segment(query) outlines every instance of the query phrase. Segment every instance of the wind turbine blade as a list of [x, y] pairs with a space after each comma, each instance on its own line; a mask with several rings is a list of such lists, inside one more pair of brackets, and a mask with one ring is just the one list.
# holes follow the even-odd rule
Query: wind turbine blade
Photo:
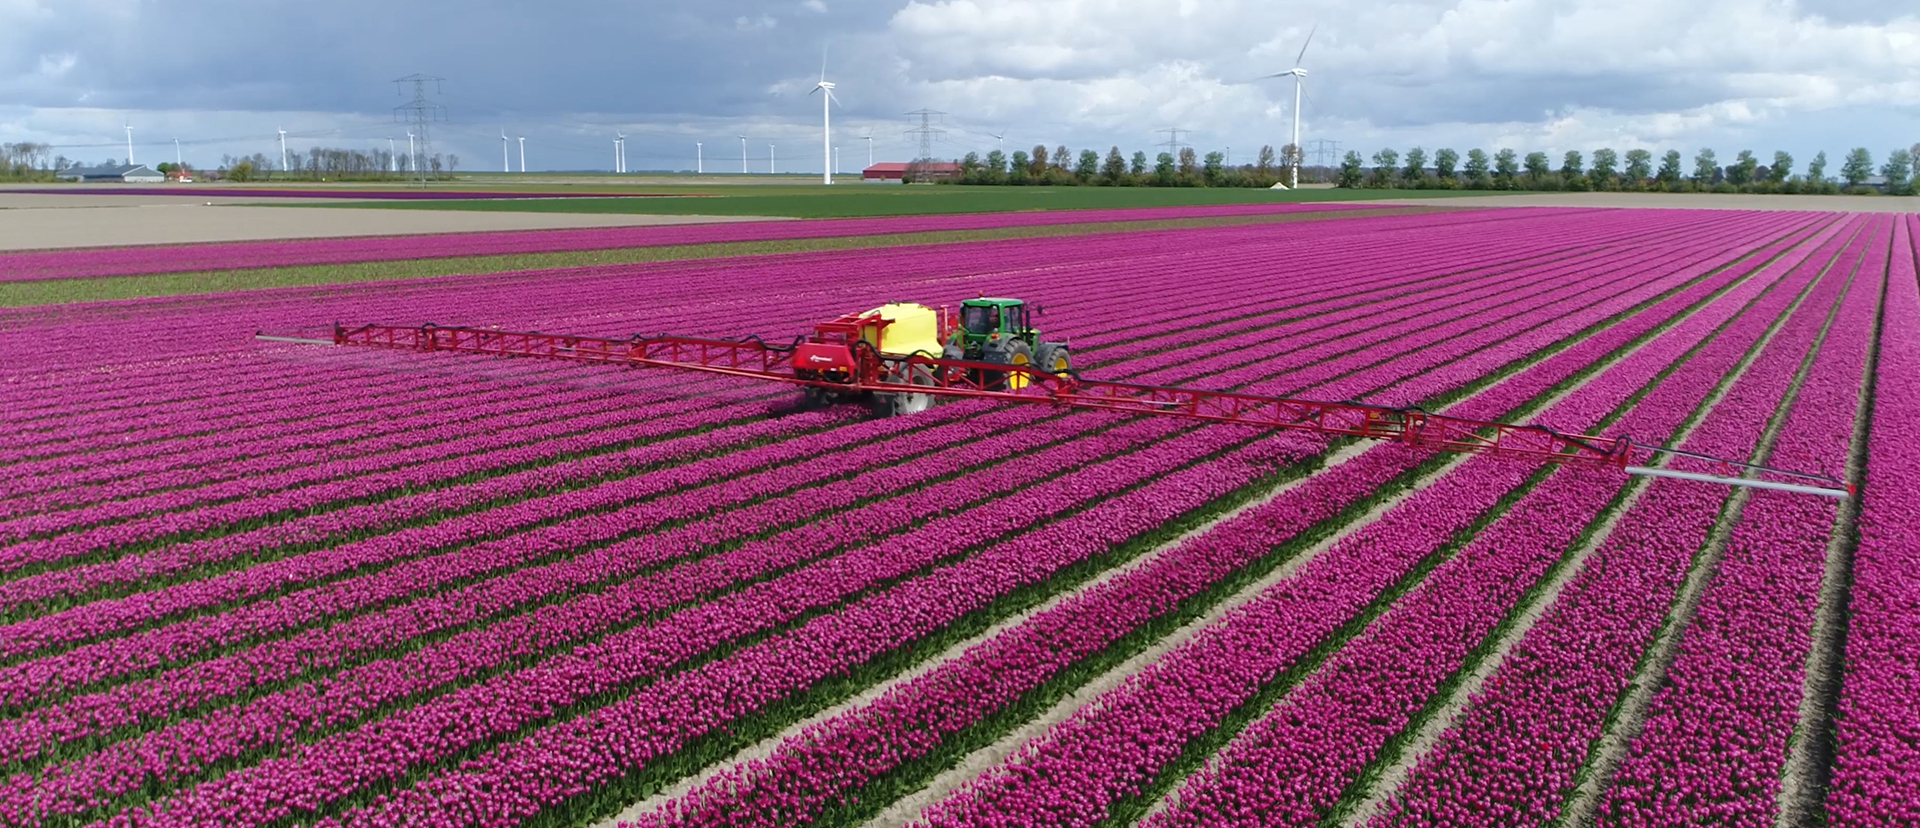
[[827, 97], [834, 105], [840, 105], [840, 103], [837, 99], [832, 90], [828, 88], [827, 93]]
[[1255, 80], [1269, 79], [1282, 77], [1291, 76], [1293, 72], [1289, 71], [1285, 72], [1276, 73], [1264, 76], [1260, 76], [1254, 79]]
[[822, 60], [820, 76], [820, 81], [825, 81], [825, 71], [827, 64], [828, 48], [829, 44], [823, 43], [822, 56]]
[[1310, 30], [1309, 36], [1303, 44], [1303, 46], [1295, 62], [1297, 68], [1303, 59], [1308, 46], [1309, 46], [1314, 35], [1317, 31], [1317, 22]]
[[820, 91], [823, 87], [817, 85], [808, 93], [809, 97], [813, 94]]

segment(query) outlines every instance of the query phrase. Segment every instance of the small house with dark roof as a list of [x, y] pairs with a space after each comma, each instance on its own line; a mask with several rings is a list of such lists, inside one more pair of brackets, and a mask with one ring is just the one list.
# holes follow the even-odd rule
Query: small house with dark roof
[[167, 177], [145, 165], [113, 165], [96, 167], [73, 167], [58, 171], [55, 176], [60, 180], [84, 182], [157, 183], [164, 183]]

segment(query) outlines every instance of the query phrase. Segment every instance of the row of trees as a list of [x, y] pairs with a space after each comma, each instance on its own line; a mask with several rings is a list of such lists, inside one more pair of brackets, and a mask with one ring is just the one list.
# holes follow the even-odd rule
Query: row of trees
[[222, 177], [236, 181], [292, 180], [393, 180], [416, 177], [421, 170], [433, 178], [448, 178], [456, 171], [461, 160], [457, 154], [444, 155], [437, 153], [419, 158], [420, 171], [414, 170], [414, 159], [405, 153], [391, 153], [379, 150], [363, 151], [354, 149], [313, 147], [302, 156], [295, 155], [289, 169], [281, 170], [276, 160], [262, 153], [245, 156], [223, 156], [220, 169]]
[[1843, 158], [1837, 179], [1829, 176], [1827, 154], [1820, 151], [1801, 174], [1794, 174], [1795, 159], [1785, 151], [1776, 152], [1766, 165], [1750, 150], [1742, 150], [1731, 163], [1722, 165], [1712, 149], [1700, 149], [1687, 169], [1680, 151], [1668, 150], [1657, 161], [1649, 150], [1633, 149], [1623, 155], [1611, 149], [1594, 150], [1590, 165], [1580, 151], [1566, 151], [1557, 170], [1545, 152], [1532, 152], [1522, 158], [1512, 149], [1502, 149], [1490, 156], [1483, 149], [1470, 150], [1464, 159], [1453, 149], [1440, 149], [1431, 156], [1417, 146], [1403, 156], [1389, 148], [1373, 154], [1370, 168], [1357, 152], [1347, 152], [1336, 178], [1340, 187], [1524, 190], [1794, 193], [1884, 192], [1897, 195], [1915, 194], [1914, 167], [1919, 145], [1892, 151], [1877, 171], [1883, 180], [1880, 191], [1866, 186], [1876, 170], [1870, 150], [1855, 147]]
[[54, 155], [52, 145], [30, 142], [0, 143], [0, 180], [23, 181], [38, 181], [51, 180], [55, 170], [69, 166], [70, 162], [63, 156]]
[[[1271, 146], [1262, 146], [1253, 163], [1229, 166], [1223, 152], [1213, 151], [1202, 156], [1189, 146], [1174, 152], [1162, 152], [1150, 160], [1145, 151], [1135, 151], [1129, 158], [1115, 145], [1104, 156], [1089, 148], [1074, 155], [1064, 144], [1050, 151], [1043, 145], [1036, 145], [1031, 152], [1017, 150], [1009, 157], [997, 149], [983, 156], [971, 152], [958, 161], [958, 177], [942, 179], [955, 183], [989, 185], [1224, 187], [1268, 187], [1282, 180], [1286, 167]], [[1282, 149], [1282, 154], [1291, 157], [1290, 149]]]

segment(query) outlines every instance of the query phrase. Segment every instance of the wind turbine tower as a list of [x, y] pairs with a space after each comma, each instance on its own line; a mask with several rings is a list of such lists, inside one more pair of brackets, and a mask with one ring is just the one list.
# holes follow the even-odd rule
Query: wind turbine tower
[[132, 130], [130, 125], [125, 126], [127, 141], [127, 164], [132, 165], [135, 163], [133, 145]]
[[393, 137], [388, 137], [389, 145], [390, 172], [398, 172], [397, 161], [397, 156], [395, 153], [395, 143]]
[[869, 131], [868, 135], [864, 136], [864, 140], [868, 143], [869, 151], [869, 168], [874, 166], [873, 139]]
[[742, 171], [743, 175], [749, 173], [748, 162], [747, 137], [743, 134], [738, 136], [741, 142], [742, 152]]
[[[286, 132], [283, 128], [278, 130], [281, 154], [282, 166], [282, 172], [288, 171], [288, 160], [286, 144]], [[412, 133], [409, 133], [410, 141], [410, 157], [412, 153]]]
[[509, 150], [509, 138], [503, 128], [500, 137], [502, 141], [502, 153], [503, 173], [511, 173]]
[[1291, 76], [1295, 81], [1295, 99], [1293, 111], [1291, 150], [1290, 157], [1286, 159], [1289, 169], [1289, 188], [1298, 188], [1298, 177], [1303, 149], [1300, 143], [1300, 118], [1303, 94], [1304, 80], [1308, 73], [1300, 65], [1313, 36], [1317, 29], [1317, 25], [1311, 29], [1296, 59], [1294, 68], [1284, 72], [1276, 73], [1264, 78], [1275, 78]]
[[703, 142], [696, 142], [696, 174], [703, 174]]
[[520, 170], [523, 175], [526, 171], [525, 142], [525, 136], [519, 136], [518, 139], [520, 159]]
[[823, 59], [820, 79], [809, 95], [815, 92], [825, 92], [822, 100], [823, 112], [823, 184], [830, 186], [833, 182], [832, 176], [834, 169], [830, 127], [830, 105], [835, 102], [833, 91], [835, 84], [825, 79], [826, 57], [823, 49]]

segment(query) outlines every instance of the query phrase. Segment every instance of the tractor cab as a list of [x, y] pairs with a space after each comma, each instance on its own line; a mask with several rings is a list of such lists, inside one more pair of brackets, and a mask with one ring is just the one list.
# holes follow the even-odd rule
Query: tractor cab
[[[943, 355], [949, 359], [1027, 366], [1055, 373], [1063, 373], [1070, 369], [1067, 347], [1064, 343], [1042, 342], [1040, 331], [1033, 327], [1031, 316], [1039, 315], [1039, 309], [1029, 307], [1021, 298], [982, 298], [963, 300], [954, 326], [948, 334]], [[1024, 382], [1016, 378], [1013, 384], [1017, 387]]]
[[1005, 337], [1028, 339], [1038, 334], [1032, 328], [1029, 318], [1029, 310], [1023, 300], [1010, 298], [980, 298], [966, 300], [961, 304], [955, 337], [964, 340], [964, 346], [970, 351], [977, 351], [990, 340]]

